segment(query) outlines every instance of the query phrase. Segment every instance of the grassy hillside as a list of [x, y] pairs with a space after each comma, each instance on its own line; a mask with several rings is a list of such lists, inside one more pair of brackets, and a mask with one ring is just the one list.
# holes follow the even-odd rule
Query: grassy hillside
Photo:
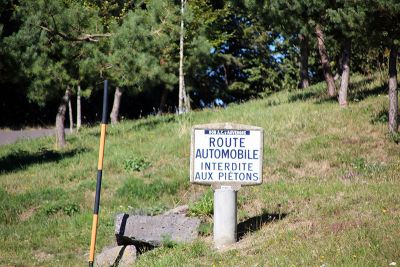
[[[177, 205], [190, 203], [194, 214], [202, 214], [205, 225], [205, 235], [193, 244], [158, 248], [140, 256], [137, 266], [322, 266], [386, 266], [393, 261], [400, 265], [400, 199], [399, 194], [400, 149], [395, 137], [388, 136], [385, 111], [388, 102], [384, 86], [377, 80], [360, 77], [354, 78], [351, 87], [351, 103], [349, 108], [341, 110], [336, 101], [325, 97], [324, 83], [303, 91], [281, 92], [262, 99], [226, 108], [201, 111], [182, 116], [169, 115], [125, 122], [109, 128], [106, 142], [97, 251], [114, 242], [113, 231], [115, 213], [129, 211], [155, 214]], [[66, 150], [55, 150], [53, 137], [33, 140], [0, 147], [0, 265], [35, 266], [84, 266], [88, 259], [99, 140], [99, 127], [84, 128], [79, 134], [67, 136], [68, 144]], [[211, 199], [208, 187], [189, 184], [189, 164], [190, 128], [196, 124], [227, 121], [264, 127], [264, 185], [242, 188], [239, 192], [239, 222], [254, 220], [261, 226], [240, 235], [240, 241], [230, 249], [219, 253], [212, 249], [212, 240], [208, 228]]]

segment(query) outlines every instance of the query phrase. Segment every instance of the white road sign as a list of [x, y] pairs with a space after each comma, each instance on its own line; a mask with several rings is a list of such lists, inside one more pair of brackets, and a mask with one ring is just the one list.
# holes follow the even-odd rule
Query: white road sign
[[192, 183], [205, 184], [211, 184], [215, 183], [228, 184], [253, 185], [262, 183], [263, 134], [263, 129], [259, 127], [245, 125], [224, 123], [210, 124], [194, 126], [192, 130], [191, 161], [191, 169], [190, 178]]

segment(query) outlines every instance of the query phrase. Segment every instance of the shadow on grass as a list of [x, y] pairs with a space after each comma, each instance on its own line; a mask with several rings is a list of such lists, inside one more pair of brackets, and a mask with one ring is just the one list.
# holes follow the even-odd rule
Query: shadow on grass
[[[348, 98], [350, 102], [358, 102], [363, 100], [371, 96], [377, 96], [375, 95], [385, 94], [387, 89], [387, 85], [386, 84], [380, 85], [382, 86], [377, 86], [371, 89], [367, 90], [363, 88], [359, 88], [364, 84], [367, 84], [372, 81], [374, 80], [369, 78], [368, 79], [362, 80], [358, 82], [350, 84], [348, 92]], [[320, 104], [332, 102], [337, 102], [338, 100], [338, 96], [336, 95], [332, 97], [325, 96], [315, 102], [316, 104]]]
[[[359, 81], [350, 83], [348, 93], [348, 99], [353, 102], [361, 101], [369, 97], [381, 94], [386, 93], [387, 85], [377, 86], [369, 90], [365, 90], [364, 86], [374, 81], [374, 78], [366, 78]], [[314, 98], [316, 104], [333, 103], [338, 101], [338, 96], [336, 95], [331, 97], [327, 96], [326, 92], [318, 91], [311, 91], [305, 92], [301, 91], [288, 97], [288, 102], [290, 103], [300, 101], [306, 101]]]
[[242, 239], [245, 234], [257, 231], [258, 230], [265, 224], [284, 219], [288, 214], [286, 213], [265, 213], [248, 219], [244, 221], [239, 223], [237, 226], [237, 234], [238, 240]]
[[[382, 108], [378, 113], [374, 114], [373, 115], [371, 121], [370, 119], [371, 124], [376, 124], [380, 123], [385, 124], [383, 123], [388, 123], [389, 120], [388, 115], [388, 109], [386, 108]], [[398, 122], [400, 117], [400, 115], [398, 118]]]
[[75, 155], [81, 153], [88, 152], [90, 149], [84, 148], [62, 152], [44, 149], [38, 152], [32, 153], [27, 151], [21, 150], [14, 151], [4, 157], [0, 158], [0, 173], [5, 173], [22, 170], [26, 169], [29, 166], [35, 164], [39, 164], [53, 162], [57, 162], [65, 158], [73, 157]]
[[357, 88], [363, 85], [373, 82], [376, 79], [372, 77], [367, 77], [369, 78], [364, 78], [360, 80], [355, 82], [351, 82], [350, 84], [350, 88]]
[[320, 95], [320, 92], [302, 92], [295, 94], [288, 97], [288, 102], [291, 103], [299, 101], [304, 101], [308, 100], [312, 98], [315, 98]]
[[160, 124], [165, 123], [175, 122], [176, 120], [176, 116], [168, 115], [163, 115], [159, 116], [149, 117], [148, 119], [139, 121], [139, 122], [134, 124], [132, 128], [136, 130], [140, 130], [143, 129], [147, 130], [151, 130], [155, 128]]
[[315, 104], [334, 103], [337, 103], [338, 101], [338, 96], [336, 95], [333, 96], [324, 96], [315, 101]]
[[[109, 128], [107, 130], [107, 136], [119, 135], [122, 131], [139, 130], [153, 130], [159, 125], [163, 123], [168, 123], [175, 122], [176, 120], [175, 116], [169, 115], [163, 115], [159, 116], [149, 117], [145, 120], [142, 120], [134, 122], [132, 126], [129, 126], [125, 128], [123, 127], [117, 128], [119, 127], [111, 128], [109, 127], [113, 127], [112, 125], [108, 125]], [[89, 135], [91, 136], [100, 137], [100, 128], [99, 130], [90, 132]]]
[[350, 89], [349, 92], [349, 99], [352, 101], [360, 101], [365, 99], [371, 96], [373, 96], [381, 94], [385, 94], [387, 89], [387, 85], [385, 83], [384, 85], [378, 86], [370, 90], [358, 90], [354, 91]]

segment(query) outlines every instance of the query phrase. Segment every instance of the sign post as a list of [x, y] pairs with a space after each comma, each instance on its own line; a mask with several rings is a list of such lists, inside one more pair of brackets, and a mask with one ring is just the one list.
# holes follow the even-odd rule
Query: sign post
[[190, 172], [190, 179], [191, 183], [212, 186], [214, 193], [214, 247], [221, 248], [237, 241], [237, 192], [241, 186], [252, 185], [258, 185], [262, 183], [263, 134], [263, 129], [259, 127], [239, 124], [224, 123], [197, 125], [192, 128]]

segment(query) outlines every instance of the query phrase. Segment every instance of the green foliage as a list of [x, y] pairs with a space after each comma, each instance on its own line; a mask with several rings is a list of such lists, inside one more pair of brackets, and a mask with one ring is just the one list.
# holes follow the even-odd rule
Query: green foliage
[[189, 214], [192, 216], [211, 216], [213, 213], [214, 203], [213, 192], [210, 188], [201, 198], [201, 199], [189, 205]]
[[48, 216], [53, 215], [58, 213], [62, 213], [71, 216], [75, 214], [80, 212], [80, 208], [78, 204], [70, 201], [58, 201], [54, 203], [45, 203], [41, 210]]
[[389, 135], [389, 140], [390, 140], [395, 143], [397, 144], [400, 143], [400, 133], [396, 132], [398, 133], [391, 133], [387, 134]]
[[198, 230], [199, 234], [203, 236], [210, 236], [212, 233], [213, 229], [213, 225], [212, 223], [202, 222], [199, 227]]
[[163, 235], [162, 236], [162, 246], [168, 248], [172, 248], [176, 246], [177, 244], [176, 242], [172, 240], [172, 238], [170, 234], [165, 234]]
[[128, 171], [139, 171], [139, 172], [144, 170], [151, 166], [151, 163], [143, 158], [138, 157], [134, 157], [136, 158], [126, 159], [123, 164], [125, 170]]
[[[195, 107], [212, 106], [216, 103], [238, 102], [257, 97], [263, 97], [282, 88], [295, 89], [299, 76], [299, 34], [305, 37], [309, 45], [309, 73], [314, 83], [323, 79], [316, 48], [314, 29], [317, 22], [322, 25], [326, 36], [325, 41], [334, 68], [340, 73], [341, 43], [350, 38], [352, 42], [352, 70], [371, 74], [377, 69], [383, 69], [387, 61], [384, 48], [398, 43], [400, 34], [397, 25], [399, 9], [396, 1], [373, 0], [368, 2], [284, 1], [280, 0], [266, 1], [219, 1], [196, 0], [187, 2], [183, 20], [185, 25], [184, 58], [185, 83]], [[131, 94], [142, 92], [150, 98], [149, 103], [143, 103], [148, 111], [159, 105], [161, 93], [176, 90], [178, 81], [180, 7], [179, 3], [167, 0], [154, 0], [139, 2], [87, 0], [83, 1], [42, 0], [20, 2], [6, 1], [1, 5], [5, 11], [0, 22], [1, 27], [0, 56], [2, 63], [0, 70], [8, 89], [14, 84], [33, 102], [45, 107], [61, 96], [68, 86], [75, 92], [78, 84], [83, 88], [82, 96], [95, 100], [99, 87], [99, 79], [108, 78], [112, 86], [117, 86]], [[171, 111], [176, 103], [172, 98], [174, 92], [166, 99]]]
[[371, 123], [375, 124], [380, 123], [387, 123], [388, 121], [388, 112], [387, 108], [383, 108], [372, 118]]
[[135, 92], [151, 87], [163, 85], [170, 90], [177, 81], [176, 71], [177, 67], [176, 52], [178, 48], [176, 42], [178, 34], [178, 29], [177, 10], [173, 4], [168, 1], [159, 1], [154, 0], [146, 2], [146, 9], [139, 8], [129, 11], [122, 21], [122, 25], [114, 24], [112, 29], [115, 32], [112, 37], [110, 47], [110, 55], [107, 59], [111, 67], [107, 71], [112, 78], [119, 86], [127, 88]]
[[45, 105], [47, 101], [61, 96], [68, 86], [76, 85], [82, 78], [81, 74], [92, 72], [86, 67], [80, 72], [80, 63], [85, 61], [90, 53], [95, 48], [88, 42], [87, 35], [96, 34], [102, 29], [97, 23], [98, 19], [96, 9], [90, 8], [83, 8], [79, 2], [75, 1], [64, 1], [60, 0], [46, 1], [30, 1], [19, 4], [15, 15], [19, 17], [21, 21], [21, 27], [15, 35], [8, 37], [5, 41], [6, 44], [13, 48], [13, 56], [21, 66], [26, 76], [33, 81], [29, 85], [28, 96], [30, 100], [35, 102], [41, 105]]

